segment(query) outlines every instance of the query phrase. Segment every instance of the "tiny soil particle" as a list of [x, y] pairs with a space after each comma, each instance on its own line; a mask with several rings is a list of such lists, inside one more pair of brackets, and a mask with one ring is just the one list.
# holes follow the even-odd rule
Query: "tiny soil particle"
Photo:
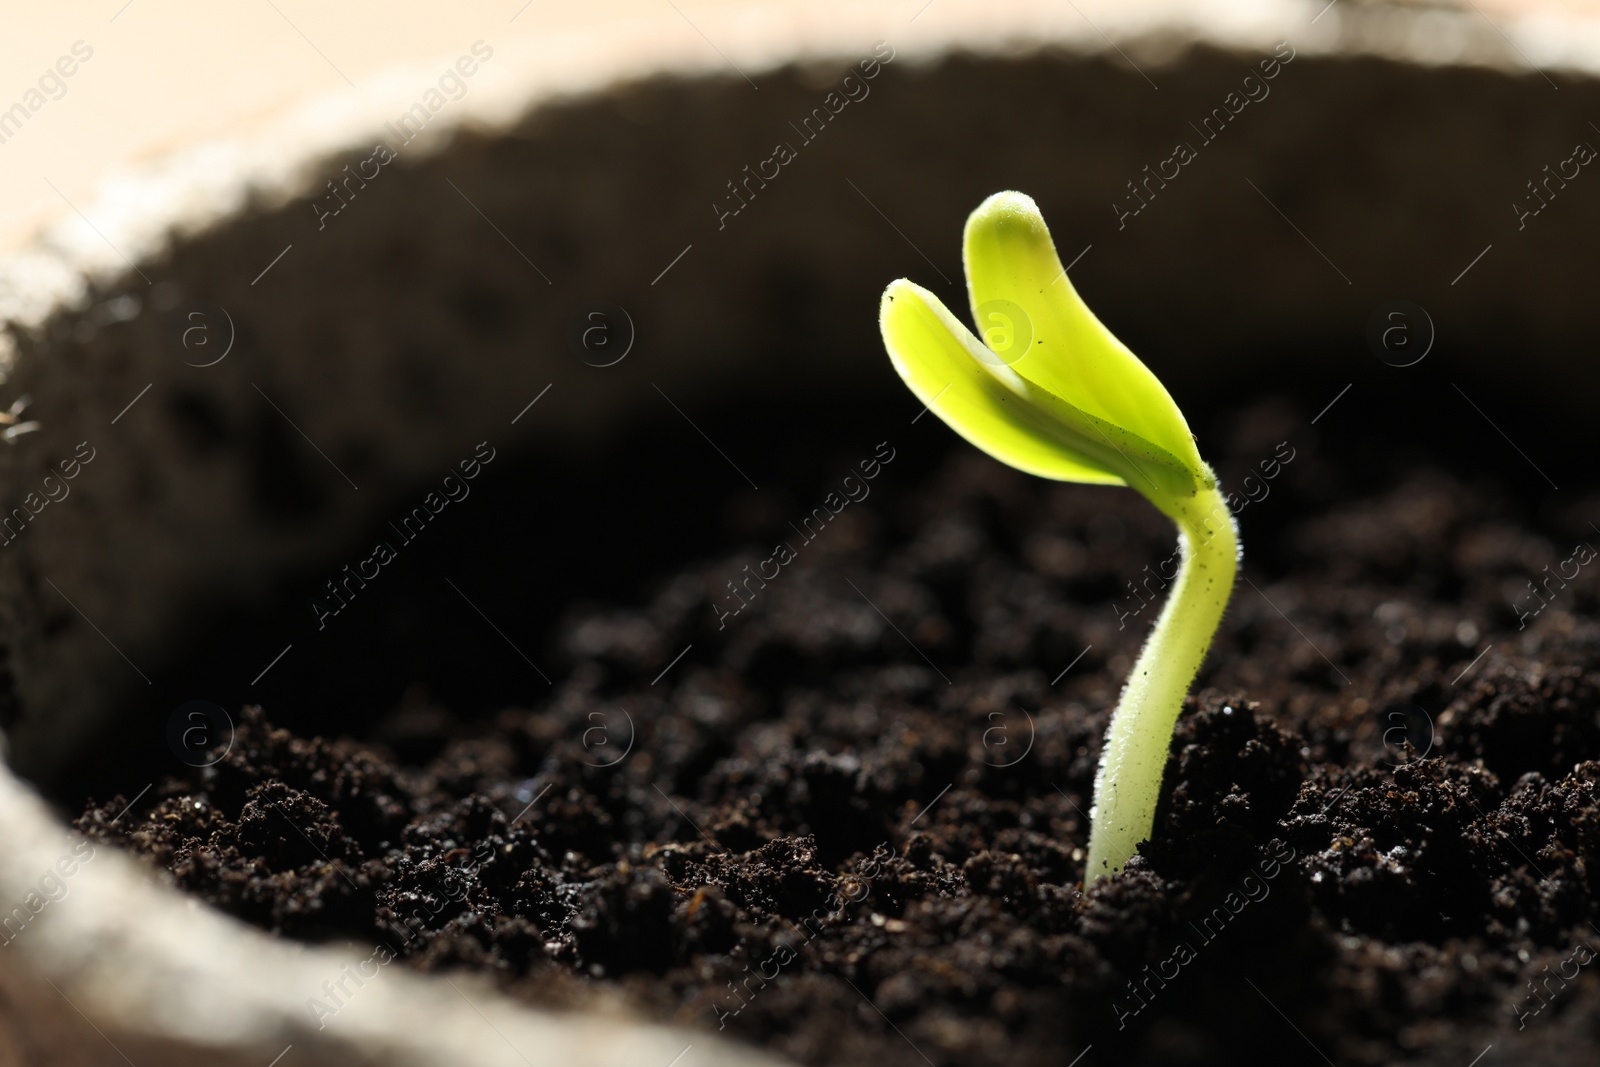
[[287, 939], [389, 946], [398, 968], [485, 973], [511, 995], [544, 1007], [621, 1009], [747, 1043], [817, 1067], [1064, 1067], [1092, 1045], [1091, 1064], [1472, 1063], [1590, 1063], [1600, 1033], [1600, 640], [1593, 577], [1576, 579], [1522, 631], [1508, 600], [1559, 544], [1507, 518], [1503, 500], [1435, 472], [1413, 473], [1363, 499], [1321, 503], [1253, 545], [1252, 530], [1279, 502], [1243, 511], [1246, 574], [1175, 733], [1154, 836], [1123, 875], [1081, 889], [1092, 780], [1109, 710], [1158, 607], [1172, 528], [1132, 492], [1044, 483], [964, 455], [914, 494], [848, 509], [719, 630], [727, 582], [771, 553], [750, 551], [689, 565], [630, 609], [574, 609], [563, 628], [564, 662], [553, 696], [472, 722], [416, 698], [355, 740], [292, 736], [270, 724], [271, 709], [246, 708], [226, 759], [160, 784], [123, 820], [121, 795], [90, 802], [77, 827], [136, 853], [185, 892]]

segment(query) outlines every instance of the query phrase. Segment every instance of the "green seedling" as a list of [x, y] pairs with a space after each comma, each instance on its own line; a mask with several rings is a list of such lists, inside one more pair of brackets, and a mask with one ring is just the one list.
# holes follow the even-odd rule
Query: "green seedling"
[[889, 285], [882, 299], [879, 324], [894, 368], [919, 400], [971, 443], [1003, 462], [1041, 478], [1135, 488], [1178, 526], [1181, 560], [1169, 597], [1132, 671], [1110, 723], [1095, 783], [1086, 882], [1119, 872], [1152, 831], [1160, 785], [1177, 718], [1231, 596], [1239, 555], [1236, 523], [1179, 409], [1157, 377], [1094, 316], [1068, 280], [1042, 216], [1030, 196], [1006, 191], [989, 197], [969, 216], [964, 233], [964, 261], [973, 315], [985, 339], [977, 337], [930, 292], [903, 278]]

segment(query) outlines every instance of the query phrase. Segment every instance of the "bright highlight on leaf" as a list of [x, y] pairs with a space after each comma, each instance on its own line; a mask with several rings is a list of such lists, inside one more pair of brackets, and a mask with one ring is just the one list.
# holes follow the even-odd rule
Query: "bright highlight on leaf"
[[1034, 475], [1057, 480], [1132, 487], [1177, 523], [1180, 532], [1181, 564], [1171, 594], [1131, 674], [1110, 724], [1095, 787], [1086, 880], [1119, 872], [1153, 828], [1156, 802], [1176, 719], [1231, 595], [1238, 559], [1237, 528], [1180, 410], [1156, 376], [1094, 316], [1072, 287], [1034, 200], [1024, 194], [1006, 191], [989, 197], [967, 220], [963, 254], [973, 315], [981, 340], [927, 290], [901, 278], [886, 288], [879, 323], [892, 364], [914, 394], [968, 441], [1003, 462]]

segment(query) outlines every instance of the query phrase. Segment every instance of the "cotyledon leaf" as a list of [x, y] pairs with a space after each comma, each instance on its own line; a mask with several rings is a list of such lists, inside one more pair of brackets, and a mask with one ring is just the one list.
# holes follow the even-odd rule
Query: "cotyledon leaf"
[[928, 290], [902, 279], [887, 287], [879, 313], [882, 333], [892, 364], [916, 396], [967, 440], [1003, 462], [1043, 478], [1097, 484], [1129, 484], [1156, 500], [1193, 493], [1194, 472], [1164, 449], [1084, 410], [1019, 375], [984, 345]]
[[1160, 380], [1106, 328], [1080, 298], [1064, 270], [1046, 224], [1033, 199], [1016, 191], [992, 194], [969, 216], [964, 233], [964, 259], [975, 322], [983, 329], [985, 310], [1008, 301], [1024, 313], [1031, 336], [1025, 352], [1007, 354], [1006, 364], [1021, 377], [1085, 411], [1157, 446], [1196, 472], [1204, 467], [1184, 416]]

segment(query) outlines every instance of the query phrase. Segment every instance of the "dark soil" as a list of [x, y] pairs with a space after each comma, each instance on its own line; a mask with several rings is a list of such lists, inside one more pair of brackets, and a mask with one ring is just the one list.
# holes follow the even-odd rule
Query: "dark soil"
[[[767, 546], [686, 568], [636, 608], [569, 612], [554, 694], [481, 721], [462, 721], [418, 691], [360, 742], [295, 736], [271, 726], [272, 709], [246, 709], [222, 762], [159, 785], [113, 827], [125, 797], [91, 803], [77, 825], [92, 837], [128, 847], [213, 906], [289, 938], [386, 943], [409, 968], [489, 972], [512, 993], [546, 1006], [615, 1003], [819, 1065], [1048, 1065], [1128, 1063], [1472, 1063], [1589, 1063], [1600, 1029], [1600, 795], [1600, 647], [1594, 580], [1585, 570], [1521, 631], [1510, 601], [1574, 553], [1586, 515], [1529, 520], [1492, 489], [1416, 469], [1351, 502], [1304, 442], [1273, 486], [1315, 506], [1285, 512], [1282, 496], [1249, 504], [1240, 516], [1248, 559], [1235, 601], [1175, 736], [1155, 835], [1124, 875], [1080, 889], [1092, 778], [1108, 712], [1156, 607], [1118, 624], [1136, 582], [1171, 552], [1171, 528], [1134, 493], [1033, 481], [965, 451], [914, 495], [885, 490], [842, 511], [744, 610], [719, 631], [714, 604], [737, 606], [724, 584], [772, 553]], [[1234, 445], [1227, 483], [1275, 451], [1273, 434]]]

